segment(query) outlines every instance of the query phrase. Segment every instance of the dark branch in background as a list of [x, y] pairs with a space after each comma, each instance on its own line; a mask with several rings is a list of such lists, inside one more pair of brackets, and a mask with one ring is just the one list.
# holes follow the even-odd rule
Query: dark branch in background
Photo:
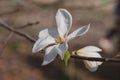
[[15, 29], [21, 29], [29, 27], [33, 27], [31, 26], [39, 24], [39, 22], [36, 22], [32, 23], [34, 22], [30, 22], [25, 25], [19, 27], [15, 27]]
[[6, 48], [6, 46], [11, 37], [12, 37], [13, 33], [12, 30], [4, 42], [3, 45], [2, 50], [1, 48], [2, 52], [1, 50], [0, 53], [3, 53], [5, 48]]
[[[85, 57], [81, 56], [71, 55], [71, 58], [79, 59], [84, 60], [95, 61], [108, 62], [120, 62], [120, 59], [118, 58], [103, 58], [89, 57]], [[30, 36], [29, 35], [19, 31], [11, 27], [4, 22], [5, 21], [0, 20], [0, 23], [1, 27], [2, 27], [20, 36], [21, 36], [34, 43], [36, 40], [34, 39]]]
[[10, 32], [10, 33], [4, 42], [3, 49], [5, 48], [10, 38], [12, 37], [13, 33], [14, 32]]
[[0, 23], [1, 27], [2, 27], [12, 32], [25, 38], [32, 42], [35, 42], [36, 40], [32, 38], [32, 37], [27, 34], [15, 29], [8, 25], [3, 21], [0, 19]]

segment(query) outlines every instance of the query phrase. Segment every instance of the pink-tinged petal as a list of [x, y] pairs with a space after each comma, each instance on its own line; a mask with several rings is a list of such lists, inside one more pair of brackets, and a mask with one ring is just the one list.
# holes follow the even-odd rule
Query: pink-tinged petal
[[42, 38], [47, 38], [45, 37], [50, 36], [54, 38], [58, 38], [58, 32], [56, 28], [52, 27], [53, 28], [48, 28], [41, 31], [39, 33], [38, 37], [44, 39]]
[[67, 50], [68, 49], [68, 45], [66, 41], [65, 43], [56, 45], [56, 48], [57, 52], [60, 56], [63, 61], [64, 58], [64, 54]]
[[45, 51], [45, 54], [44, 59], [42, 65], [46, 65], [53, 61], [57, 55], [57, 53], [55, 47], [57, 45], [52, 46], [48, 47]]
[[89, 30], [90, 26], [90, 24], [79, 28], [73, 32], [68, 36], [67, 41], [68, 41], [75, 38], [79, 37], [83, 35]]
[[55, 43], [55, 39], [52, 37], [48, 36], [48, 37], [44, 39], [40, 38], [36, 41], [33, 47], [32, 52], [35, 53], [40, 51], [46, 47], [47, 46], [51, 44]]
[[60, 37], [65, 37], [68, 33], [71, 27], [72, 23], [72, 17], [70, 13], [65, 9], [58, 9], [57, 13], [56, 14], [56, 19], [58, 30]]
[[[81, 49], [80, 48], [80, 51], [85, 52], [89, 52], [87, 53], [92, 52], [101, 52], [103, 50], [95, 46], [87, 46], [85, 47]], [[78, 51], [79, 51], [79, 50], [78, 50]]]

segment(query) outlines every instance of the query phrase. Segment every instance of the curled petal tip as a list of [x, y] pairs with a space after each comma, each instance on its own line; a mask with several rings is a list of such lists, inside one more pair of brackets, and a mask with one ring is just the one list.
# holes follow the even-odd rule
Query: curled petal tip
[[69, 35], [68, 36], [68, 40], [67, 38], [68, 42], [70, 40], [81, 36], [88, 32], [89, 28], [90, 28], [90, 24], [86, 25], [82, 27], [79, 28], [73, 32]]
[[93, 72], [97, 71], [98, 67], [98, 66], [93, 68], [89, 68], [89, 71]]
[[85, 29], [86, 27], [85, 33], [89, 30], [90, 26], [90, 24], [86, 25]]
[[93, 72], [97, 70], [99, 66], [98, 64], [97, 66], [97, 62], [93, 61], [84, 61], [85, 65], [85, 66], [89, 71]]
[[67, 9], [61, 8], [59, 8], [58, 11], [65, 10]]
[[90, 27], [91, 24], [89, 22], [88, 26]]
[[47, 62], [44, 62], [40, 65], [44, 66], [48, 64]]
[[32, 53], [36, 53], [37, 52], [33, 49], [32, 48]]

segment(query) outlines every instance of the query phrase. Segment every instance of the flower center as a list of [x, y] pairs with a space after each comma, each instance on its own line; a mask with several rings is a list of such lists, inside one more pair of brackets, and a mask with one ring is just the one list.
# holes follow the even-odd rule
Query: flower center
[[57, 43], [61, 44], [65, 42], [65, 38], [61, 37], [60, 36], [57, 40], [56, 38], [56, 43]]

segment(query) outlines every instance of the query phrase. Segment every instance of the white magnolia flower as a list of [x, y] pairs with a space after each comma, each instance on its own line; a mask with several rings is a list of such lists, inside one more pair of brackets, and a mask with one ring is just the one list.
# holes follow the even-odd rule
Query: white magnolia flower
[[[94, 46], [89, 46], [85, 47], [81, 49], [80, 49], [77, 51], [72, 53], [80, 56], [89, 57], [94, 57], [101, 58], [101, 55], [97, 52], [103, 51], [99, 48]], [[101, 66], [102, 62], [96, 61], [92, 61], [84, 60], [85, 67], [91, 71], [94, 72], [92, 71], [96, 71], [99, 66], [100, 64]]]
[[[45, 65], [53, 61], [54, 59], [57, 55], [58, 53], [63, 61], [65, 51], [69, 50], [68, 49], [68, 41], [74, 38], [81, 36], [87, 32], [89, 28], [90, 25], [88, 25], [81, 27], [80, 28], [76, 30], [72, 33], [68, 35], [68, 33], [71, 27], [72, 23], [72, 17], [70, 13], [65, 9], [59, 9], [56, 14], [57, 29], [53, 28], [51, 28], [45, 29], [39, 32], [39, 38], [35, 43], [33, 47], [32, 52], [35, 53], [42, 50], [42, 49], [46, 48], [45, 51], [44, 61], [43, 61], [42, 65]], [[53, 43], [55, 44], [48, 47], [48, 45], [53, 44]]]

